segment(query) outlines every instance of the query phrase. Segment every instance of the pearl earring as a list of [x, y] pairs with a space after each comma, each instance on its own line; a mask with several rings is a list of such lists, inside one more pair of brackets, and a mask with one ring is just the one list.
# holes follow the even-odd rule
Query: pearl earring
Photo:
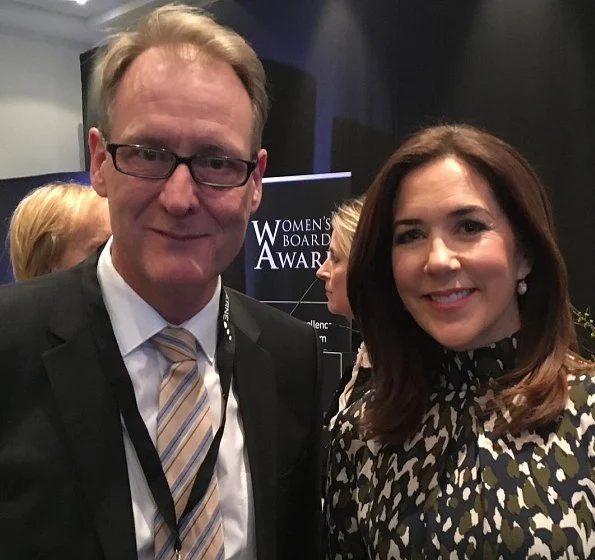
[[526, 293], [528, 289], [528, 285], [524, 279], [522, 279], [518, 281], [517, 286], [517, 293], [521, 296], [522, 296]]

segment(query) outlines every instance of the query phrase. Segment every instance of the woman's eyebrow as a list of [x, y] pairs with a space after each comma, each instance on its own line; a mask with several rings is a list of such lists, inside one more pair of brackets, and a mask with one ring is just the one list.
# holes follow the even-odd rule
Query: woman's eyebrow
[[[475, 212], [479, 212], [488, 213], [487, 209], [481, 206], [477, 205], [467, 205], [462, 207], [454, 209], [447, 214], [448, 218], [465, 216]], [[395, 228], [399, 226], [410, 226], [421, 225], [423, 222], [423, 220], [419, 218], [402, 218], [404, 219], [395, 220], [393, 223], [393, 227]]]

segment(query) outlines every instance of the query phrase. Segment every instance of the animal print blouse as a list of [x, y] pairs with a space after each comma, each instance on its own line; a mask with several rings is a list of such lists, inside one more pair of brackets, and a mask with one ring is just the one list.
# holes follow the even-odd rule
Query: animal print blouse
[[419, 431], [404, 445], [382, 445], [362, 437], [358, 425], [371, 394], [344, 410], [338, 417], [332, 434], [325, 504], [326, 560], [368, 559], [382, 560], [393, 559], [580, 559], [595, 558], [595, 379], [587, 374], [569, 376], [570, 395], [566, 409], [559, 420], [539, 430], [495, 438], [492, 434], [495, 416], [479, 419], [475, 411], [485, 398], [490, 379], [513, 367], [516, 341], [513, 336], [488, 347], [464, 353], [446, 352], [442, 372], [438, 377]]

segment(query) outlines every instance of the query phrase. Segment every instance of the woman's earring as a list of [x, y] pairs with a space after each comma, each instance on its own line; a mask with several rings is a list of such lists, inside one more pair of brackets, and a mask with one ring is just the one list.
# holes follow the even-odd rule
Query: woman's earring
[[528, 287], [526, 281], [522, 279], [518, 281], [517, 286], [517, 293], [521, 296], [522, 296], [527, 293]]

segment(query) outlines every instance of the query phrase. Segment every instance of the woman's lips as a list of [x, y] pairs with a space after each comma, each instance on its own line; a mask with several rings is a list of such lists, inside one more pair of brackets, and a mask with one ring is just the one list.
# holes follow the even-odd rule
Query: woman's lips
[[458, 288], [460, 289], [446, 290], [427, 293], [424, 297], [429, 300], [433, 307], [451, 310], [460, 308], [467, 304], [467, 303], [476, 290], [469, 288]]

